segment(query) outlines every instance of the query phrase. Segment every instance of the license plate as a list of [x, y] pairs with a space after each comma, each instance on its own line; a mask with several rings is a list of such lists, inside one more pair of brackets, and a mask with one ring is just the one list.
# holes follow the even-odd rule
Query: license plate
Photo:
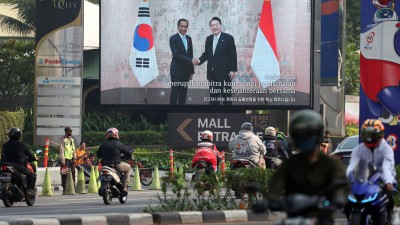
[[307, 218], [299, 217], [296, 217], [292, 218], [288, 218], [275, 224], [286, 225], [315, 225], [317, 221], [317, 219], [315, 218]]
[[110, 175], [100, 175], [99, 178], [99, 180], [104, 181], [111, 181], [112, 180], [112, 176]]
[[10, 182], [11, 180], [11, 174], [9, 173], [2, 173], [4, 174], [0, 174], [0, 182]]

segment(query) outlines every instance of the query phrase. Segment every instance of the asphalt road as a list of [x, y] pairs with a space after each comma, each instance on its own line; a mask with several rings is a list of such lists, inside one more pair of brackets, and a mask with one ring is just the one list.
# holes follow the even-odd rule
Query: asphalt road
[[28, 207], [25, 202], [16, 203], [10, 208], [6, 208], [0, 200], [0, 220], [12, 218], [18, 216], [18, 218], [23, 217], [42, 217], [58, 215], [73, 214], [93, 214], [116, 213], [128, 213], [141, 212], [146, 207], [150, 205], [157, 205], [159, 202], [157, 198], [157, 194], [163, 195], [161, 191], [151, 190], [145, 190], [141, 191], [129, 191], [127, 202], [124, 205], [119, 203], [118, 198], [114, 198], [111, 205], [105, 205], [101, 196], [97, 194], [87, 194], [65, 195], [61, 195], [61, 192], [54, 192], [52, 196], [38, 196], [33, 207]]

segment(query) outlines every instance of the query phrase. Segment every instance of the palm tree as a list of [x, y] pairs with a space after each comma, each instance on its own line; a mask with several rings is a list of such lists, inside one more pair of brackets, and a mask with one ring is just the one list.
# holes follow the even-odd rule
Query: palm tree
[[36, 29], [36, 0], [0, 0], [0, 4], [3, 4], [7, 6], [11, 6], [11, 8], [17, 12], [17, 19], [4, 15], [0, 15], [0, 27], [11, 32], [15, 32], [22, 35], [26, 35], [30, 34], [35, 35]]

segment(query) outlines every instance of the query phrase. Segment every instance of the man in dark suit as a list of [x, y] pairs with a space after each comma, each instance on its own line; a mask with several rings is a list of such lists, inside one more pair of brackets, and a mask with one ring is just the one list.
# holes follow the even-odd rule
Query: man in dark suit
[[179, 104], [184, 106], [186, 99], [188, 84], [189, 80], [191, 80], [194, 73], [193, 58], [193, 50], [192, 41], [190, 36], [186, 35], [188, 27], [188, 21], [185, 19], [180, 19], [178, 22], [178, 33], [170, 37], [169, 41], [171, 50], [173, 55], [170, 69], [171, 79], [171, 85], [170, 104], [173, 105]]
[[234, 38], [229, 34], [221, 32], [221, 20], [217, 17], [213, 17], [209, 23], [213, 35], [208, 36], [205, 43], [205, 51], [199, 59], [192, 60], [194, 64], [201, 64], [208, 60], [207, 71], [207, 78], [210, 83], [209, 89], [210, 89], [210, 105], [220, 105], [220, 101], [222, 101], [224, 105], [232, 105], [232, 101], [228, 98], [232, 97], [231, 90], [231, 80], [237, 75], [237, 56]]

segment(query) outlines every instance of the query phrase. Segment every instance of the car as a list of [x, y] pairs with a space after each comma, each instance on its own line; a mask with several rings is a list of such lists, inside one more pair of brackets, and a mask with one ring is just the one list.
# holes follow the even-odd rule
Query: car
[[359, 135], [353, 135], [355, 136], [351, 136], [344, 139], [338, 146], [330, 155], [334, 157], [339, 159], [343, 164], [347, 166], [349, 163], [352, 151], [359, 143]]

